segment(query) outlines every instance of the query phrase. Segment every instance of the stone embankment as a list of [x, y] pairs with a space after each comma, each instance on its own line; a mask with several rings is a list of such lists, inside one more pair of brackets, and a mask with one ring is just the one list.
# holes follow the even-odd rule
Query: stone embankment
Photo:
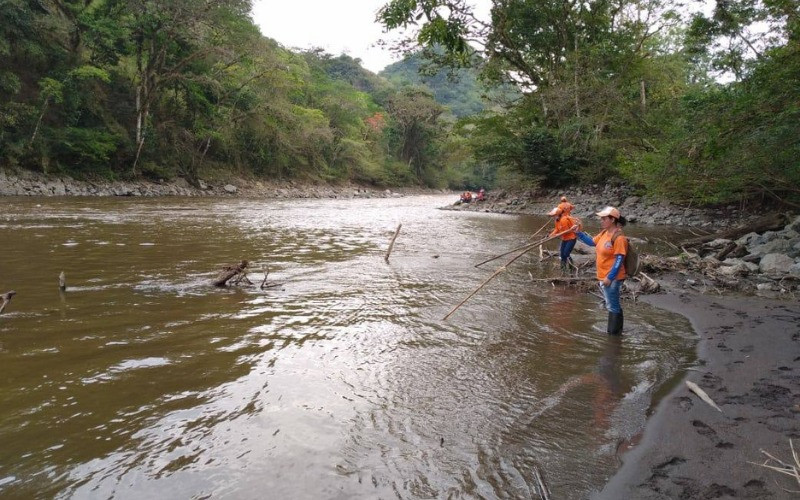
[[275, 198], [374, 198], [400, 197], [409, 194], [431, 194], [432, 190], [406, 188], [394, 190], [348, 184], [336, 186], [301, 183], [290, 181], [269, 183], [242, 179], [231, 180], [227, 182], [213, 183], [201, 180], [198, 187], [190, 185], [185, 179], [179, 178], [171, 181], [155, 182], [141, 180], [133, 181], [82, 181], [63, 176], [55, 176], [23, 171], [11, 173], [0, 170], [0, 196], [141, 196], [146, 197], [169, 196], [245, 196]]
[[723, 286], [743, 290], [765, 292], [792, 292], [800, 288], [800, 216], [796, 216], [781, 229], [759, 233], [753, 232], [744, 235], [734, 240], [722, 238], [715, 239], [697, 248], [695, 253], [688, 249], [682, 256], [683, 260], [691, 260], [708, 276], [715, 277]]
[[557, 205], [561, 196], [566, 196], [576, 207], [573, 214], [579, 217], [588, 217], [608, 205], [618, 207], [629, 222], [658, 225], [690, 226], [713, 231], [721, 227], [736, 225], [760, 215], [743, 211], [735, 205], [731, 205], [709, 209], [678, 206], [648, 197], [637, 196], [633, 188], [623, 185], [593, 185], [582, 188], [575, 188], [567, 190], [548, 190], [532, 192], [516, 193], [501, 191], [487, 193], [487, 201], [447, 207], [447, 209], [515, 214], [543, 215]]

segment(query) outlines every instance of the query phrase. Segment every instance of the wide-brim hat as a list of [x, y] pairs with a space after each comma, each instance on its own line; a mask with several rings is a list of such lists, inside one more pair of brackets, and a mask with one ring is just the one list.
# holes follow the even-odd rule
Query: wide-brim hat
[[561, 214], [563, 210], [559, 207], [554, 207], [550, 212], [549, 211], [547, 215], [550, 216], [560, 215]]
[[616, 219], [620, 219], [620, 213], [618, 209], [614, 207], [608, 206], [596, 213], [597, 216], [602, 217], [610, 216]]

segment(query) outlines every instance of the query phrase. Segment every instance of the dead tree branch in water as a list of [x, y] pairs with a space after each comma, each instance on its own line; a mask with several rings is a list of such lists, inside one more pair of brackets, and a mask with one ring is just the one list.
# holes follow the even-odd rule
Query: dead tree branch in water
[[0, 314], [2, 314], [7, 305], [8, 305], [13, 297], [17, 292], [13, 290], [12, 290], [0, 295], [0, 300], [2, 300], [2, 304], [0, 304]]
[[[228, 281], [243, 274], [248, 265], [248, 260], [243, 260], [238, 264], [237, 264], [223, 268], [219, 275], [213, 280], [212, 284], [217, 287], [225, 287]], [[242, 281], [240, 277], [238, 281]]]
[[267, 267], [264, 274], [264, 278], [260, 286], [260, 289], [263, 290], [280, 286], [284, 285], [282, 284], [284, 283], [277, 282], [271, 283], [267, 283], [268, 279], [269, 272], [269, 268]]

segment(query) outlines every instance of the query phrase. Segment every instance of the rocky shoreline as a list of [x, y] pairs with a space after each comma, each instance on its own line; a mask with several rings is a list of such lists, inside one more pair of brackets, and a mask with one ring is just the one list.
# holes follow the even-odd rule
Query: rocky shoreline
[[626, 185], [610, 185], [595, 185], [564, 190], [546, 190], [521, 192], [499, 191], [486, 193], [486, 201], [467, 204], [455, 204], [444, 208], [452, 210], [474, 211], [511, 214], [544, 215], [557, 204], [561, 196], [566, 196], [576, 207], [573, 214], [579, 217], [588, 217], [608, 205], [618, 207], [629, 222], [654, 225], [687, 226], [710, 230], [737, 224], [756, 218], [759, 214], [755, 214], [734, 205], [710, 208], [685, 207], [637, 194], [635, 189]]
[[154, 182], [144, 180], [128, 181], [82, 181], [65, 176], [47, 175], [29, 171], [9, 172], [0, 170], [0, 196], [59, 196], [140, 197], [181, 196], [189, 197], [212, 196], [233, 196], [292, 199], [297, 198], [311, 198], [315, 199], [330, 198], [380, 198], [399, 197], [412, 194], [444, 193], [448, 191], [417, 188], [399, 188], [389, 189], [351, 184], [333, 185], [305, 183], [292, 181], [266, 182], [258, 180], [238, 179], [230, 179], [224, 182], [215, 182], [199, 181], [199, 187], [193, 186], [182, 177], [170, 181]]

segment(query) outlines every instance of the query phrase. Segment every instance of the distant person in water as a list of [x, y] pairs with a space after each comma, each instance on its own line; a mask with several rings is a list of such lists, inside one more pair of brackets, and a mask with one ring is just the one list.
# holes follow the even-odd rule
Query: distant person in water
[[477, 194], [477, 201], [485, 201], [485, 191], [483, 187], [481, 187]]
[[550, 236], [567, 231], [568, 232], [560, 236], [561, 240], [559, 249], [560, 263], [562, 274], [567, 274], [569, 271], [569, 265], [572, 260], [570, 255], [575, 246], [577, 240], [576, 229], [580, 229], [581, 225], [579, 220], [569, 215], [559, 206], [550, 211], [548, 215], [554, 218], [555, 227]]
[[472, 194], [470, 191], [466, 191], [462, 194], [460, 199], [461, 203], [470, 203], [472, 200]]
[[596, 248], [596, 260], [597, 278], [600, 282], [600, 287], [603, 292], [605, 302], [608, 313], [608, 322], [607, 333], [618, 336], [622, 331], [624, 319], [620, 301], [620, 289], [627, 276], [624, 264], [624, 260], [628, 250], [628, 242], [622, 231], [626, 221], [617, 208], [608, 206], [596, 214], [600, 219], [602, 231], [593, 238], [581, 231], [577, 225], [573, 226], [579, 240], [588, 245]]

